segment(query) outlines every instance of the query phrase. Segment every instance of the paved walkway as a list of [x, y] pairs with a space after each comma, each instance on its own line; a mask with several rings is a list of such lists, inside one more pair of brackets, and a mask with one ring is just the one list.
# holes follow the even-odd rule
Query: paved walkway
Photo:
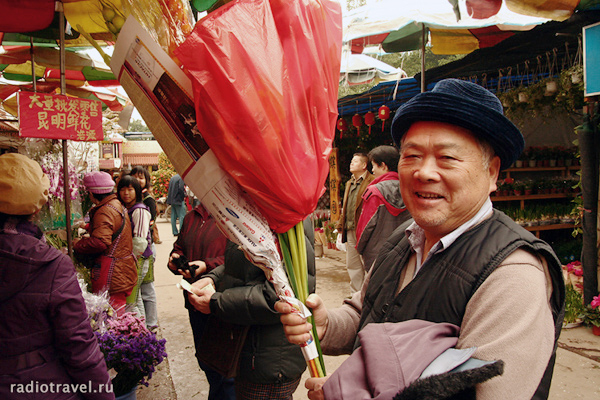
[[[174, 286], [181, 279], [167, 271], [166, 264], [175, 239], [172, 235], [170, 221], [160, 217], [158, 225], [162, 244], [157, 245], [158, 254], [155, 266], [155, 283], [158, 301], [160, 335], [167, 339], [168, 360], [160, 365], [148, 388], [143, 387], [138, 390], [138, 400], [176, 399], [183, 400], [195, 400], [206, 399], [208, 394], [208, 384], [195, 359], [193, 341], [187, 313], [183, 305], [182, 292]], [[589, 328], [579, 327], [571, 329], [563, 329], [560, 340], [552, 387], [550, 393], [550, 400], [591, 399], [600, 399], [600, 337], [594, 336]], [[344, 266], [345, 254], [335, 250], [325, 250], [325, 257], [317, 259], [317, 292], [324, 300], [327, 307], [337, 307], [348, 294], [349, 280]], [[331, 373], [345, 360], [347, 356], [337, 357], [325, 356], [326, 370]], [[307, 400], [304, 381], [309, 375], [306, 371], [293, 399]]]

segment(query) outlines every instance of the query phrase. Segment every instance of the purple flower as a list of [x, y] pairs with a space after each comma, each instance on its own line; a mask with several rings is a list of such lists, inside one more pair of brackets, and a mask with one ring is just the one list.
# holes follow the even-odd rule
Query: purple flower
[[144, 321], [130, 313], [126, 313], [118, 317], [111, 318], [107, 320], [108, 329], [105, 333], [95, 332], [97, 338], [108, 368], [114, 368], [118, 375], [113, 379], [113, 388], [117, 396], [128, 392], [140, 383], [148, 387], [148, 382], [151, 378], [156, 365], [160, 364], [167, 355], [165, 348], [166, 340], [157, 338], [155, 333], [149, 331], [145, 326]]

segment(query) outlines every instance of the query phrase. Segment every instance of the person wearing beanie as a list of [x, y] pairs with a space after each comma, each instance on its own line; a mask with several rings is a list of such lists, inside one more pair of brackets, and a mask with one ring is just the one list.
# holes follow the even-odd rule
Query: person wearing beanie
[[[524, 148], [523, 134], [503, 115], [503, 107], [495, 95], [475, 83], [447, 78], [437, 83], [432, 91], [419, 94], [398, 108], [392, 123], [392, 138], [400, 148], [398, 171], [401, 196], [412, 218], [395, 230], [381, 248], [360, 292], [338, 309], [327, 310], [318, 296], [309, 297], [305, 304], [311, 309], [324, 354], [348, 354], [360, 347], [364, 336], [357, 335], [372, 323], [400, 322], [418, 319], [438, 323], [449, 323], [459, 327], [456, 349], [476, 348], [473, 357], [484, 361], [503, 360], [503, 374], [461, 391], [456, 398], [499, 399], [544, 399], [548, 397], [564, 311], [565, 291], [561, 265], [552, 248], [493, 207], [489, 195], [495, 190], [499, 172], [511, 166]], [[289, 341], [298, 344], [307, 342], [310, 325], [284, 301], [276, 304]], [[340, 398], [331, 395], [344, 377], [338, 379], [312, 378], [305, 382], [311, 398]], [[413, 357], [421, 357], [422, 346], [414, 349]], [[430, 397], [436, 398], [437, 388], [431, 387]]]
[[[73, 263], [69, 257], [46, 243], [42, 231], [33, 223], [33, 219], [48, 199], [49, 180], [38, 163], [21, 154], [11, 153], [0, 155], [0, 277], [0, 373], [0, 399], [20, 399], [24, 396], [33, 399], [49, 399], [49, 393], [26, 393], [25, 386], [34, 382], [40, 387], [55, 387], [52, 399], [71, 399], [75, 397], [89, 399], [114, 399], [114, 395], [108, 392], [110, 380], [104, 358], [88, 320], [88, 315]], [[71, 388], [85, 386], [86, 392]]]
[[74, 255], [91, 269], [92, 292], [97, 294], [107, 289], [111, 305], [119, 313], [124, 312], [126, 307], [126, 299], [131, 293], [137, 282], [137, 264], [133, 251], [132, 232], [131, 223], [126, 209], [119, 200], [114, 192], [115, 183], [109, 174], [101, 171], [93, 171], [84, 176], [83, 183], [94, 206], [89, 211], [90, 222], [88, 234], [74, 243]]

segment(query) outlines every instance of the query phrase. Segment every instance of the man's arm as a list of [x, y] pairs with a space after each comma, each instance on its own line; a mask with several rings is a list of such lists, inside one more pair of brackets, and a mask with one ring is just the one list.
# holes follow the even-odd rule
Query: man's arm
[[554, 342], [554, 324], [549, 300], [551, 292], [551, 283], [546, 262], [524, 250], [517, 250], [506, 259], [485, 281], [468, 303], [456, 348], [478, 347], [474, 357], [485, 360], [503, 359], [505, 365], [504, 374], [477, 386], [477, 399], [530, 399], [539, 385], [553, 350]]

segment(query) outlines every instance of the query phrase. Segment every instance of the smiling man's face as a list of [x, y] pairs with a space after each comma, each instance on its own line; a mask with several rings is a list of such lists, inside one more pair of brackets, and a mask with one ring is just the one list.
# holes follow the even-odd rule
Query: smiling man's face
[[450, 124], [430, 121], [415, 122], [403, 137], [398, 168], [401, 193], [407, 208], [418, 225], [424, 229], [429, 240], [438, 240], [472, 218], [478, 211], [495, 188], [500, 166], [500, 160], [496, 155], [487, 166], [482, 148], [469, 130]]

